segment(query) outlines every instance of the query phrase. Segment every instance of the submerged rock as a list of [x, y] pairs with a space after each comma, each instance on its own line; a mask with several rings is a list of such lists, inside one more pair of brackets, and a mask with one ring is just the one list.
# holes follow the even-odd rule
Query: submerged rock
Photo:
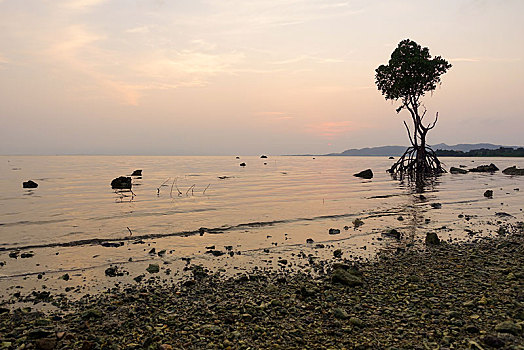
[[26, 182], [23, 182], [23, 188], [37, 188], [38, 186], [39, 185], [35, 182], [31, 180], [30, 180]]
[[128, 177], [122, 176], [112, 180], [111, 185], [112, 189], [130, 189], [132, 188], [131, 177]]
[[515, 166], [511, 166], [513, 167], [509, 167], [503, 170], [502, 173], [508, 175], [524, 175], [524, 169], [520, 169]]
[[371, 169], [367, 169], [360, 172], [353, 175], [353, 176], [363, 178], [365, 179], [369, 179], [373, 178], [373, 173]]
[[481, 165], [476, 167], [469, 170], [471, 172], [494, 172], [499, 170], [499, 168], [495, 165], [492, 163], [488, 165]]
[[451, 167], [450, 169], [450, 173], [453, 174], [467, 174], [468, 172], [468, 170], [454, 167]]

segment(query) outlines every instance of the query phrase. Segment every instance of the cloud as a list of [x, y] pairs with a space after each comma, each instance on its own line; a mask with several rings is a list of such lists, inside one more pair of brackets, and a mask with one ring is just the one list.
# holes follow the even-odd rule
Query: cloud
[[140, 26], [138, 27], [130, 28], [125, 31], [125, 32], [130, 33], [137, 33], [142, 34], [149, 33], [150, 31], [150, 27], [148, 26]]
[[344, 60], [332, 58], [324, 58], [307, 55], [300, 55], [300, 56], [288, 59], [277, 61], [271, 62], [271, 64], [278, 65], [295, 64], [295, 63], [307, 61], [315, 63], [340, 63], [344, 62]]
[[511, 63], [520, 62], [522, 58], [514, 58], [486, 57], [473, 57], [469, 58], [465, 57], [463, 58], [453, 58], [449, 60], [452, 62], [494, 62], [507, 63]]
[[306, 132], [310, 133], [330, 139], [333, 139], [345, 134], [356, 129], [355, 124], [351, 121], [341, 121], [337, 122], [327, 122], [315, 123], [306, 125]]
[[73, 10], [87, 10], [100, 4], [108, 0], [67, 0], [61, 3], [62, 7]]
[[[2, 65], [7, 65], [9, 62], [7, 58], [5, 58], [0, 52], [0, 67], [4, 66]], [[1, 3], [1, 0], [0, 1]]]

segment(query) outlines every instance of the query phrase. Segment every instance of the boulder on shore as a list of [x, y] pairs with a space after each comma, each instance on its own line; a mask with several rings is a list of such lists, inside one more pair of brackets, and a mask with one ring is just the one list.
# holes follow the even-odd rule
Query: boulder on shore
[[488, 165], [481, 165], [475, 168], [470, 169], [469, 171], [472, 172], [494, 172], [499, 170], [499, 168], [492, 163]]
[[451, 167], [450, 169], [450, 173], [453, 174], [464, 174], [468, 173], [468, 170], [455, 167]]
[[369, 179], [373, 178], [373, 173], [371, 169], [367, 169], [360, 172], [353, 175], [353, 176], [363, 178], [365, 179]]
[[132, 188], [131, 177], [128, 177], [122, 176], [112, 180], [111, 185], [112, 189], [130, 189]]
[[37, 188], [38, 186], [39, 185], [35, 182], [31, 180], [30, 180], [26, 182], [23, 182], [23, 188]]
[[503, 170], [502, 173], [506, 175], [524, 175], [524, 169], [520, 169], [515, 166], [511, 166], [513, 167], [509, 167]]
[[142, 176], [142, 171], [141, 169], [137, 169], [136, 171], [135, 169], [131, 175], [132, 176]]
[[427, 245], [438, 245], [440, 244], [440, 240], [438, 236], [435, 232], [428, 232], [426, 236], [425, 243]]

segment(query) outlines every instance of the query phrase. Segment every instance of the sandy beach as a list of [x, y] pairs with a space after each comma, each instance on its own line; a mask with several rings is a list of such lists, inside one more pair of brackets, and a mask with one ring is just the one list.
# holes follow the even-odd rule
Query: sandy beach
[[517, 223], [496, 237], [479, 239], [474, 243], [445, 243], [421, 249], [411, 246], [383, 251], [373, 262], [361, 264], [343, 259], [324, 261], [309, 259], [310, 269], [297, 273], [276, 272], [268, 273], [254, 271], [235, 278], [226, 278], [219, 273], [210, 274], [201, 266], [189, 266], [190, 277], [178, 284], [166, 284], [159, 277], [95, 295], [87, 295], [78, 300], [70, 300], [64, 295], [50, 295], [43, 290], [28, 297], [36, 302], [46, 302], [56, 305], [55, 311], [41, 312], [33, 308], [13, 309], [2, 307], [0, 311], [1, 347], [5, 349], [197, 349], [306, 349], [522, 349], [524, 342], [524, 225]]

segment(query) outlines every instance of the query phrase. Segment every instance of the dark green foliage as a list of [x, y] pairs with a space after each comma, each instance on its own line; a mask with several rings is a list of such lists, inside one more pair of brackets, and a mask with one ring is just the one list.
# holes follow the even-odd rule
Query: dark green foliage
[[436, 152], [437, 156], [465, 157], [524, 157], [524, 148], [521, 147], [517, 148], [505, 147], [501, 147], [497, 149], [477, 149], [466, 152], [461, 151], [449, 150], [442, 150], [438, 149]]
[[447, 61], [439, 56], [432, 58], [428, 48], [423, 48], [415, 42], [407, 39], [400, 42], [392, 54], [388, 64], [379, 66], [376, 70], [376, 83], [378, 88], [387, 99], [394, 100], [409, 98], [416, 98], [424, 96], [425, 92], [434, 90], [440, 81], [440, 76], [445, 73], [452, 66]]

